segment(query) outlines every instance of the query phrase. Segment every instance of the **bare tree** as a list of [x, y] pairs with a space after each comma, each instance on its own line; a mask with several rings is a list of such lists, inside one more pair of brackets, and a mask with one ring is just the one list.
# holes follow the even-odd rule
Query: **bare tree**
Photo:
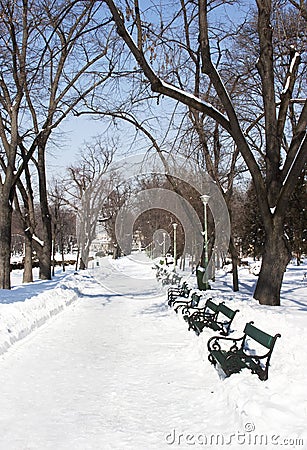
[[[51, 218], [48, 205], [46, 182], [46, 153], [52, 133], [68, 115], [73, 113], [82, 102], [111, 77], [116, 60], [112, 45], [112, 29], [109, 18], [104, 16], [102, 8], [95, 2], [86, 3], [77, 1], [63, 2], [42, 2], [38, 0], [17, 1], [7, 0], [0, 3], [0, 40], [1, 45], [0, 60], [1, 64], [0, 75], [0, 137], [1, 141], [0, 156], [1, 160], [0, 201], [0, 288], [10, 288], [9, 260], [10, 256], [10, 226], [15, 186], [28, 162], [32, 159], [37, 169], [39, 184], [39, 198], [41, 210], [42, 229], [40, 239], [40, 278], [47, 279], [51, 277]], [[109, 57], [109, 52], [113, 57], [112, 63]]]
[[53, 179], [50, 184], [49, 189], [49, 204], [52, 220], [52, 275], [54, 275], [55, 269], [55, 265], [57, 264], [56, 257], [57, 252], [61, 254], [62, 265], [63, 273], [65, 270], [65, 253], [71, 252], [72, 243], [76, 241], [76, 216], [70, 207], [67, 206], [65, 189], [63, 183], [58, 183], [57, 179]]
[[74, 210], [77, 218], [77, 236], [80, 253], [80, 269], [87, 268], [90, 246], [96, 235], [96, 227], [102, 213], [102, 208], [104, 200], [108, 197], [112, 190], [114, 185], [112, 174], [105, 175], [113, 159], [116, 148], [116, 143], [105, 142], [103, 136], [97, 136], [92, 141], [85, 144], [84, 148], [81, 152], [79, 160], [67, 169], [68, 177], [64, 180], [65, 194], [64, 199], [69, 206]]
[[[257, 50], [255, 82], [254, 91], [258, 93], [256, 98], [251, 91], [245, 94], [245, 100], [262, 105], [263, 109], [258, 121], [258, 144], [265, 158], [259, 163], [254, 153], [254, 147], [246, 131], [238, 98], [234, 100], [223, 79], [223, 72], [216, 68], [214, 50], [218, 44], [218, 39], [209, 26], [208, 15], [213, 4], [203, 0], [190, 3], [194, 10], [194, 17], [198, 17], [198, 22], [195, 26], [195, 34], [199, 41], [201, 68], [201, 77], [207, 79], [212, 85], [220, 103], [217, 107], [203, 100], [201, 91], [198, 96], [177, 85], [174, 77], [169, 77], [166, 72], [164, 79], [156, 65], [150, 61], [148, 39], [144, 45], [144, 34], [148, 35], [150, 29], [160, 43], [164, 42], [170, 48], [168, 55], [173, 51], [184, 52], [186, 49], [182, 43], [165, 34], [170, 24], [166, 18], [161, 24], [159, 36], [145, 18], [145, 11], [141, 11], [138, 4], [129, 3], [133, 19], [125, 23], [124, 16], [117, 5], [121, 6], [120, 2], [105, 0], [111, 12], [119, 34], [126, 44], [149, 82], [153, 91], [176, 100], [212, 118], [226, 131], [236, 144], [253, 178], [266, 237], [261, 270], [254, 296], [261, 304], [280, 305], [280, 291], [285, 269], [290, 259], [290, 250], [284, 231], [285, 217], [290, 199], [307, 158], [307, 139], [306, 135], [307, 117], [307, 102], [305, 97], [296, 100], [296, 95], [301, 92], [295, 88], [299, 85], [300, 67], [305, 47], [302, 34], [298, 34], [288, 50], [287, 72], [281, 70], [279, 54], [274, 53], [277, 38], [273, 32], [272, 21], [275, 6], [273, 2], [257, 0], [256, 38], [254, 44]], [[181, 16], [182, 9], [172, 16], [172, 21]], [[186, 65], [193, 56], [186, 50]], [[166, 66], [166, 55], [161, 54], [160, 58], [164, 57], [163, 61]], [[181, 65], [175, 70], [180, 71]]]

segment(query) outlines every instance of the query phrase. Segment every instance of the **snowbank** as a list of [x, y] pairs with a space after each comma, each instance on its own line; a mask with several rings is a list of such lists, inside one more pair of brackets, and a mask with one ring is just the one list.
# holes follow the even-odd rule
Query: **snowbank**
[[[128, 258], [121, 258], [112, 265], [93, 264], [93, 268], [76, 275], [70, 273], [57, 275], [54, 280], [18, 286], [18, 273], [12, 291], [0, 292], [0, 347], [2, 351], [74, 302], [71, 307], [22, 348], [23, 352], [8, 352], [1, 359], [2, 406], [0, 447], [19, 450], [23, 448], [59, 450], [110, 449], [141, 450], [145, 449], [160, 450], [168, 448], [210, 448], [214, 450], [227, 447], [237, 450], [241, 448], [257, 450], [278, 448], [307, 449], [306, 421], [307, 417], [306, 374], [307, 348], [307, 296], [306, 263], [299, 267], [290, 264], [285, 274], [282, 292], [282, 305], [278, 307], [261, 306], [251, 297], [257, 278], [246, 268], [239, 269], [240, 293], [234, 293], [231, 289], [232, 274], [220, 271], [206, 296], [212, 296], [216, 302], [223, 301], [233, 309], [240, 309], [232, 324], [232, 338], [241, 336], [246, 322], [254, 321], [255, 325], [271, 334], [280, 333], [273, 352], [268, 381], [262, 382], [247, 369], [226, 379], [208, 361], [207, 342], [214, 333], [207, 328], [199, 337], [189, 330], [182, 317], [166, 305], [166, 289], [156, 285], [155, 272], [141, 261], [141, 265]], [[186, 273], [189, 283], [195, 287], [195, 278]], [[213, 439], [213, 446], [206, 443]]]
[[17, 285], [13, 287], [11, 291], [4, 291], [0, 292], [0, 321], [1, 325], [0, 334], [0, 354], [2, 354], [13, 344], [17, 341], [23, 338], [42, 325], [49, 319], [77, 300], [80, 294], [77, 284], [82, 283], [83, 276], [71, 274], [64, 276], [59, 271], [56, 277], [51, 281], [38, 281], [30, 284], [18, 285], [21, 280], [21, 271], [17, 271], [13, 275], [12, 279]]

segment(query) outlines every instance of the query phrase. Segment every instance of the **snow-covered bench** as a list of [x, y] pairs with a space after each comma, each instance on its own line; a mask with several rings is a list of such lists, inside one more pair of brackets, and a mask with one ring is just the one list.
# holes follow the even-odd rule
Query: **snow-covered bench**
[[178, 274], [174, 272], [171, 280], [172, 284], [175, 284], [180, 285], [182, 278], [183, 277]]
[[210, 328], [215, 331], [219, 332], [226, 337], [229, 333], [232, 322], [238, 310], [233, 311], [232, 309], [227, 306], [223, 302], [216, 304], [210, 299], [208, 299], [205, 304], [204, 308], [198, 310], [189, 315], [183, 316], [189, 325], [189, 330], [193, 329], [198, 336], [201, 333], [205, 327]]
[[[194, 313], [198, 312], [201, 313], [206, 311], [207, 308], [212, 309], [212, 313], [216, 311], [217, 305], [213, 302], [211, 297], [206, 299], [205, 305], [204, 303], [203, 306], [199, 306], [200, 299], [204, 300], [204, 298], [198, 294], [195, 293], [195, 297], [191, 301], [181, 305], [182, 307], [181, 311], [184, 318], [187, 322], [189, 316], [190, 316]], [[209, 311], [207, 311], [208, 315]], [[212, 308], [209, 307], [212, 306]]]
[[201, 295], [196, 293], [197, 292], [192, 292], [187, 300], [181, 299], [183, 298], [178, 298], [173, 302], [172, 306], [173, 306], [176, 313], [178, 313], [179, 309], [179, 308], [183, 307], [184, 308], [196, 308], [198, 305], [201, 299]]
[[173, 272], [168, 272], [164, 278], [162, 278], [162, 285], [173, 284], [179, 284], [181, 280], [181, 277], [177, 274]]
[[[215, 366], [217, 363], [221, 368], [227, 377], [232, 374], [240, 372], [244, 368], [250, 369], [253, 374], [257, 374], [261, 380], [267, 380], [268, 376], [268, 371], [270, 360], [275, 343], [280, 334], [272, 336], [265, 332], [254, 326], [252, 321], [245, 325], [244, 334], [241, 338], [230, 338], [219, 336], [215, 336], [209, 339], [207, 346], [209, 353], [208, 360]], [[220, 346], [222, 341], [224, 343], [225, 349]], [[252, 348], [249, 346], [253, 344]]]
[[173, 302], [179, 297], [188, 298], [191, 291], [191, 287], [190, 289], [187, 283], [188, 282], [183, 282], [182, 285], [177, 286], [173, 286], [168, 289], [168, 304], [169, 306], [173, 306]]

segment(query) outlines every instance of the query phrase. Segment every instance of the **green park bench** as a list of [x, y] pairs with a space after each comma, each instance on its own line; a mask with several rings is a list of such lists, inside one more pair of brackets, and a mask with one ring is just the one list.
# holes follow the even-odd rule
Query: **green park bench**
[[183, 277], [178, 274], [174, 272], [172, 278], [172, 284], [180, 285], [182, 278]]
[[196, 308], [198, 305], [201, 299], [201, 295], [196, 293], [197, 292], [192, 292], [187, 300], [185, 300], [181, 298], [176, 299], [173, 303], [172, 306], [173, 306], [176, 313], [178, 313], [179, 309], [179, 308], [183, 307], [184, 308]]
[[173, 306], [173, 302], [179, 297], [188, 298], [191, 291], [191, 289], [188, 285], [187, 282], [183, 282], [182, 285], [178, 286], [171, 286], [168, 290], [168, 298], [167, 298], [169, 306]]
[[[273, 336], [261, 330], [253, 325], [253, 322], [250, 322], [245, 325], [244, 334], [241, 338], [236, 339], [219, 336], [215, 336], [209, 339], [207, 346], [209, 353], [208, 359], [214, 366], [219, 365], [227, 377], [234, 373], [238, 373], [245, 368], [249, 369], [253, 374], [257, 374], [261, 380], [267, 380], [268, 376], [268, 369], [273, 349], [277, 338], [280, 337], [280, 333]], [[221, 343], [222, 341], [226, 348], [222, 348]], [[252, 342], [256, 349], [250, 347]]]
[[232, 322], [238, 310], [233, 311], [233, 310], [224, 304], [224, 302], [218, 304], [214, 303], [211, 299], [208, 299], [205, 304], [204, 308], [198, 310], [194, 312], [190, 315], [184, 315], [184, 319], [188, 322], [189, 326], [188, 330], [193, 329], [198, 336], [206, 327], [218, 332], [219, 332], [226, 337], [229, 333]]

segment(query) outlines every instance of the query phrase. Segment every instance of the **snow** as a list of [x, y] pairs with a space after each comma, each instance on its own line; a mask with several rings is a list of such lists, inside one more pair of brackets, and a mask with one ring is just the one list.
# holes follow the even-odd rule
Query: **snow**
[[208, 103], [196, 96], [195, 95], [183, 90], [160, 79], [162, 86], [185, 97], [187, 97], [191, 99], [197, 103], [210, 109], [217, 114], [222, 117], [228, 122], [228, 118], [224, 115], [210, 103]]
[[300, 54], [297, 52], [295, 52], [291, 61], [291, 62], [288, 75], [287, 78], [286, 83], [283, 90], [282, 90], [281, 94], [286, 94], [290, 86], [291, 76], [293, 73], [293, 71], [298, 59], [300, 58]]
[[43, 241], [38, 237], [34, 234], [33, 234], [32, 238], [37, 242], [43, 247], [44, 245], [44, 241]]
[[[22, 286], [13, 286], [12, 290], [0, 292], [0, 320], [1, 324], [0, 335], [0, 354], [4, 353], [12, 344], [28, 335], [32, 331], [40, 326], [50, 318], [61, 311], [72, 302], [78, 299], [78, 292], [75, 280], [71, 277], [63, 277], [57, 277], [56, 281], [46, 283], [41, 281], [31, 284], [26, 284]], [[16, 275], [21, 277], [22, 270], [18, 270], [13, 276], [13, 283], [16, 282]], [[63, 278], [62, 282], [59, 278]]]
[[[156, 281], [152, 264], [143, 254], [126, 257], [115, 262], [103, 257], [87, 270], [77, 274], [71, 269], [64, 274], [58, 271], [52, 281], [37, 281], [24, 285], [20, 284], [21, 272], [14, 270], [11, 291], [0, 291], [1, 336], [0, 381], [1, 387], [0, 450], [63, 450], [140, 449], [193, 448], [271, 449], [276, 448], [307, 449], [307, 401], [306, 386], [307, 296], [306, 263], [299, 267], [290, 264], [285, 275], [281, 307], [264, 307], [252, 299], [252, 292], [257, 279], [246, 267], [240, 270], [240, 294], [231, 291], [231, 274], [219, 270], [212, 290], [204, 293], [240, 311], [235, 317], [232, 336], [240, 336], [246, 322], [253, 320], [256, 326], [272, 334], [281, 333], [273, 352], [268, 380], [263, 382], [246, 370], [225, 379], [208, 361], [206, 343], [214, 333], [208, 329], [198, 337], [187, 329], [186, 322], [166, 305], [166, 288]], [[186, 272], [187, 281], [192, 285], [196, 279]]]

